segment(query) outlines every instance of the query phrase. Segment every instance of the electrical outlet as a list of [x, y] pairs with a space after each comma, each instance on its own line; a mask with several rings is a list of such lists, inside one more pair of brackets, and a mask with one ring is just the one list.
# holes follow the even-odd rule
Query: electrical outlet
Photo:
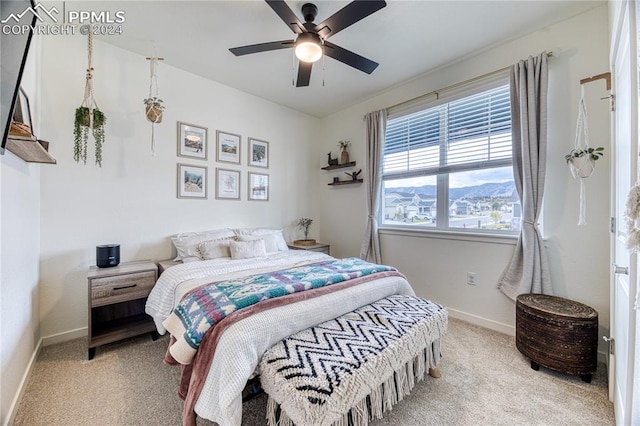
[[474, 272], [467, 272], [467, 284], [470, 285], [476, 285], [476, 273]]

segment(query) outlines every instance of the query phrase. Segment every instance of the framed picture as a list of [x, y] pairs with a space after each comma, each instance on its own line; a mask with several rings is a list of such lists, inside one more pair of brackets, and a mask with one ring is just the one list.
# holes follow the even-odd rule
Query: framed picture
[[178, 122], [178, 144], [177, 155], [183, 157], [197, 158], [207, 160], [207, 128], [191, 124], [180, 122]]
[[240, 171], [216, 168], [216, 176], [217, 180], [216, 189], [216, 199], [233, 199], [240, 200]]
[[240, 164], [240, 148], [241, 136], [239, 135], [221, 131], [217, 131], [217, 161]]
[[248, 200], [269, 201], [269, 174], [264, 174], [248, 172]]
[[183, 164], [177, 164], [177, 198], [207, 199], [207, 167]]
[[269, 152], [269, 143], [266, 141], [262, 141], [257, 139], [249, 138], [248, 141], [248, 165], [258, 167], [268, 168]]

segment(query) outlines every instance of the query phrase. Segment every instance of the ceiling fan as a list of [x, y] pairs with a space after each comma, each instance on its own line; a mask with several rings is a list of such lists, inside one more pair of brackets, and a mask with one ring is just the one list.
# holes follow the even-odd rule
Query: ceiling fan
[[297, 36], [295, 40], [286, 40], [256, 44], [232, 48], [228, 49], [236, 56], [288, 48], [294, 48], [295, 54], [299, 61], [296, 87], [309, 86], [312, 64], [321, 58], [323, 54], [368, 74], [372, 73], [379, 64], [355, 53], [327, 41], [327, 39], [335, 34], [386, 6], [386, 2], [382, 0], [355, 0], [319, 24], [313, 22], [317, 14], [317, 8], [314, 4], [306, 3], [301, 8], [305, 23], [303, 24], [289, 7], [284, 0], [265, 0], [274, 11], [290, 28]]

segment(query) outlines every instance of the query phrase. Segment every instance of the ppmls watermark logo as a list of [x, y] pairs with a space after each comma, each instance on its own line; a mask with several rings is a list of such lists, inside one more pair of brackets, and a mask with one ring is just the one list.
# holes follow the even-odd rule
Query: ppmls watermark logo
[[[48, 9], [40, 3], [36, 3], [34, 7], [29, 6], [19, 13], [11, 13], [0, 21], [3, 35], [17, 35], [26, 34], [32, 30], [34, 34], [49, 35], [73, 35], [77, 32], [85, 36], [90, 32], [95, 35], [117, 35], [122, 34], [122, 25], [126, 20], [125, 11], [120, 10], [116, 11], [66, 10], [66, 2], [63, 2], [62, 13], [54, 6]], [[35, 25], [31, 25], [33, 17], [35, 17]]]

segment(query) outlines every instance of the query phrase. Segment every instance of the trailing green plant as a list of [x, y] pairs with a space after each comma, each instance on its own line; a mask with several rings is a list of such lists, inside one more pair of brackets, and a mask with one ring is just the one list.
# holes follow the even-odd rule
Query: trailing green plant
[[591, 160], [595, 161], [602, 157], [604, 153], [604, 147], [601, 146], [596, 148], [578, 149], [573, 149], [564, 157], [567, 163], [570, 163], [573, 158], [579, 158], [584, 156], [588, 156]]
[[102, 159], [102, 150], [105, 139], [105, 131], [106, 117], [103, 112], [102, 112], [96, 108], [93, 111], [93, 131], [92, 131], [95, 142], [95, 164], [101, 167]]
[[77, 163], [82, 159], [85, 165], [86, 164], [87, 152], [87, 146], [89, 130], [90, 111], [88, 107], [81, 106], [76, 109], [74, 123], [74, 159]]
[[103, 112], [96, 108], [92, 110], [84, 106], [76, 108], [74, 123], [74, 160], [79, 163], [81, 159], [86, 165], [87, 157], [89, 132], [89, 128], [92, 127], [92, 132], [95, 143], [95, 163], [101, 167], [102, 159], [102, 150], [105, 139], [105, 131], [104, 127], [106, 123], [106, 117]]

